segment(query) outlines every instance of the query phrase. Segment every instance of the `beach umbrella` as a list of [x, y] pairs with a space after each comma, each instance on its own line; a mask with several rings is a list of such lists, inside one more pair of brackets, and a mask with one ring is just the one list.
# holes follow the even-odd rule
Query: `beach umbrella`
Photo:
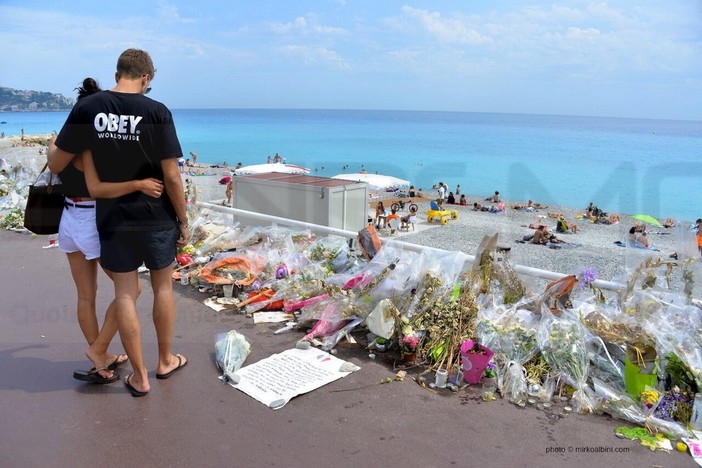
[[267, 163], [265, 164], [260, 164], [245, 166], [233, 171], [235, 175], [248, 175], [270, 173], [304, 174], [310, 173], [310, 169], [305, 167], [292, 164], [274, 163]]
[[630, 216], [632, 217], [630, 218], [635, 219], [654, 226], [657, 227], [662, 227], [662, 224], [655, 218], [649, 215], [643, 214], [638, 214]]
[[409, 181], [401, 179], [391, 176], [375, 174], [353, 173], [349, 174], [339, 174], [332, 177], [332, 178], [346, 180], [368, 183], [370, 189], [383, 190], [389, 187], [397, 188], [398, 187], [409, 187], [410, 183]]

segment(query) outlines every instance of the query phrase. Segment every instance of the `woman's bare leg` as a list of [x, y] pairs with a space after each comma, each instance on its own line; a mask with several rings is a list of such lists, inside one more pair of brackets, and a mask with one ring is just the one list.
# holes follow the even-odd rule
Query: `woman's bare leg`
[[79, 325], [88, 344], [92, 345], [98, 337], [99, 333], [98, 321], [96, 315], [97, 270], [97, 260], [87, 260], [82, 252], [66, 253], [68, 259], [72, 275], [77, 291], [77, 317]]

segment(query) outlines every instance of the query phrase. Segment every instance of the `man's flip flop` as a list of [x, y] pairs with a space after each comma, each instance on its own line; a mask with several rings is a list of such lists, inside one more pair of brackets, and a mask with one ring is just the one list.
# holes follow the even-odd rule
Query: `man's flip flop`
[[131, 375], [126, 376], [124, 380], [124, 384], [126, 387], [130, 392], [133, 397], [137, 398], [146, 396], [148, 393], [148, 391], [144, 392], [145, 391], [140, 391], [131, 385], [130, 381], [133, 374], [129, 374]]
[[182, 356], [179, 354], [174, 355], [178, 358], [178, 366], [169, 372], [164, 374], [156, 374], [156, 378], [159, 379], [167, 379], [187, 365], [189, 361], [182, 362]]
[[[125, 355], [118, 355], [113, 362], [108, 365], [106, 369], [113, 371], [117, 369], [119, 367], [127, 363], [129, 358]], [[125, 357], [125, 359], [120, 360], [121, 357]]]
[[98, 369], [94, 368], [88, 371], [78, 370], [74, 371], [73, 378], [79, 380], [97, 384], [108, 384], [114, 382], [119, 379], [119, 375], [115, 373], [110, 377], [103, 377], [98, 373], [102, 370], [109, 370], [105, 367]]

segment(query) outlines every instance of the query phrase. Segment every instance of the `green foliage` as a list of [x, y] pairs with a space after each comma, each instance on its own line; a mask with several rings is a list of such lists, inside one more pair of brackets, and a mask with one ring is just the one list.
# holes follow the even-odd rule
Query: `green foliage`
[[689, 367], [679, 359], [675, 353], [670, 353], [667, 357], [668, 362], [666, 367], [666, 371], [670, 377], [671, 381], [671, 386], [677, 386], [684, 391], [689, 391], [694, 394], [698, 392], [699, 390], [696, 380]]
[[4, 216], [0, 216], [0, 228], [11, 229], [18, 229], [23, 228], [24, 222], [24, 211], [17, 208], [12, 210]]

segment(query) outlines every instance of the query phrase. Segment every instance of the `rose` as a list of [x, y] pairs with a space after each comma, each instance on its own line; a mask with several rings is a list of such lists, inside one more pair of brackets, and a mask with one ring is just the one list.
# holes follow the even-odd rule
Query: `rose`
[[404, 347], [409, 350], [414, 350], [417, 346], [419, 342], [419, 340], [418, 336], [414, 335], [407, 335], [402, 338], [402, 342]]

